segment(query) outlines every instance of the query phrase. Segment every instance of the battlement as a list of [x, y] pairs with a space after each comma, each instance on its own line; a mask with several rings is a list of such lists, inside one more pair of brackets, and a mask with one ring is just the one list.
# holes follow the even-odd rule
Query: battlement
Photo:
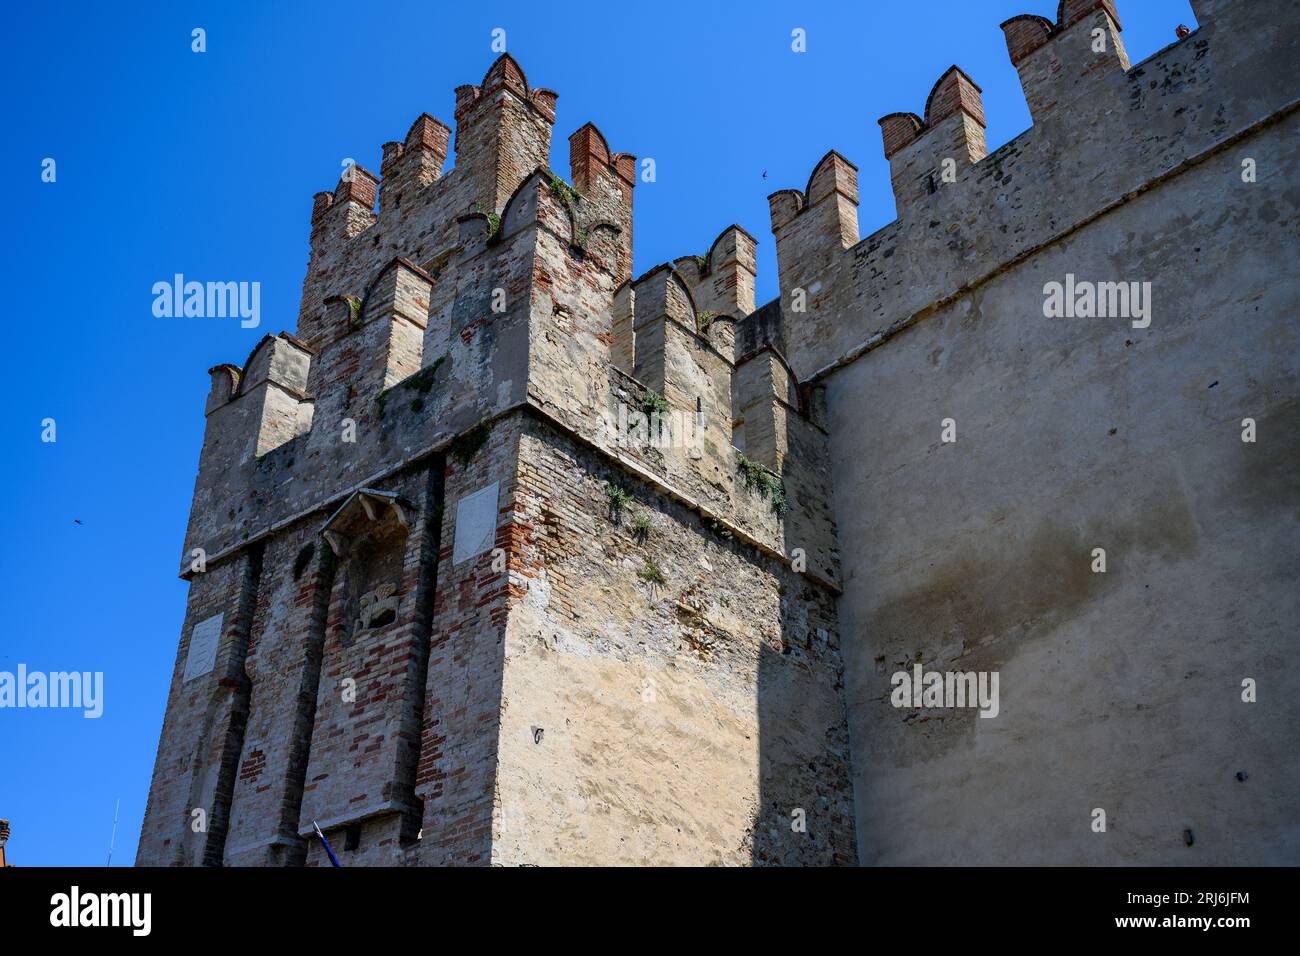
[[857, 167], [832, 149], [814, 167], [804, 191], [780, 190], [768, 196], [772, 230], [776, 242], [780, 288], [784, 289], [803, 288], [809, 278], [829, 266], [836, 253], [856, 242], [858, 235], [857, 205], [858, 201]]
[[1048, 41], [1098, 11], [1107, 15], [1116, 31], [1120, 28], [1119, 15], [1112, 0], [1060, 0], [1054, 22], [1042, 16], [1025, 14], [1010, 18], [999, 25], [1006, 35], [1008, 50], [1013, 65], [1018, 65], [1031, 54], [1046, 45]]
[[934, 85], [927, 99], [923, 120], [910, 113], [893, 113], [879, 119], [886, 156], [890, 161], [892, 182], [899, 210], [934, 193], [941, 181], [950, 180], [988, 155], [984, 131], [986, 126], [980, 87], [955, 65], [948, 69]]
[[1002, 23], [1009, 56], [1018, 70], [1034, 125], [992, 153], [987, 152], [983, 95], [977, 83], [955, 64], [932, 85], [923, 114], [892, 112], [878, 120], [897, 205], [897, 219], [861, 240], [857, 236], [856, 169], [833, 151], [816, 164], [806, 191], [780, 190], [769, 197], [778, 260], [782, 314], [798, 317], [798, 334], [790, 337], [789, 357], [800, 380], [805, 382], [874, 345], [930, 308], [1103, 211], [1110, 204], [1169, 172], [1169, 156], [1206, 154], [1286, 103], [1257, 96], [1233, 70], [1234, 62], [1261, 57], [1282, 66], [1286, 50], [1272, 29], [1256, 38], [1256, 47], [1242, 41], [1253, 32], [1249, 5], [1220, 0], [1193, 3], [1201, 28], [1133, 67], [1120, 39], [1120, 18], [1114, 0], [1063, 0], [1053, 21], [1028, 13]]
[[[659, 450], [644, 462], [718, 514], [732, 513], [756, 539], [778, 548], [783, 524], [760, 497], [745, 492], [732, 445], [748, 431], [753, 458], [780, 473], [786, 456], [784, 413], [801, 407], [793, 384], [749, 374], [738, 381], [762, 392], [733, 394], [736, 327], [754, 308], [757, 239], [737, 224], [721, 230], [700, 256], [685, 256], [632, 278], [632, 221], [636, 158], [614, 150], [595, 123], [585, 122], [569, 137], [571, 184], [546, 165], [556, 94], [531, 88], [518, 63], [504, 55], [493, 64], [481, 84], [457, 88], [454, 167], [442, 172], [454, 131], [427, 112], [416, 117], [402, 140], [385, 143], [378, 177], [359, 164], [347, 167], [332, 192], [316, 194], [312, 212], [311, 249], [297, 334], [268, 337], [244, 366], [217, 366], [208, 400], [209, 426], [187, 546], [223, 556], [252, 534], [361, 486], [417, 448], [432, 449], [523, 402], [531, 403], [592, 438], [593, 402], [589, 381], [609, 381], [608, 396], [618, 394], [617, 372], [632, 377], [634, 402], [653, 392], [702, 438], [687, 448]], [[812, 188], [815, 204], [824, 198], [820, 176]], [[748, 409], [746, 426], [735, 418], [740, 407]], [[340, 441], [358, 445], [339, 454]]]
[[[768, 197], [782, 293], [761, 341], [738, 343], [739, 329], [755, 312], [756, 239], [738, 224], [722, 229], [702, 255], [683, 256], [631, 277], [635, 157], [613, 150], [595, 123], [583, 123], [569, 138], [572, 185], [546, 166], [556, 94], [532, 87], [513, 58], [499, 57], [478, 85], [457, 88], [454, 168], [441, 172], [454, 132], [427, 112], [416, 117], [402, 140], [384, 145], [380, 178], [358, 165], [345, 170], [333, 192], [317, 194], [312, 214], [312, 250], [297, 333], [264, 344], [273, 373], [218, 365], [208, 401], [209, 419], [229, 434], [212, 444], [239, 448], [238, 461], [317, 461], [344, 428], [377, 429], [377, 441], [398, 443], [350, 466], [359, 482], [363, 462], [391, 460], [399, 448], [426, 447], [526, 399], [581, 431], [594, 401], [587, 381], [609, 379], [608, 364], [707, 424], [713, 453], [684, 466], [664, 458], [666, 472], [720, 509], [735, 502], [730, 446], [779, 473], [786, 467], [791, 429], [821, 426], [814, 411], [817, 379], [829, 366], [874, 344], [952, 294], [1160, 173], [1161, 142], [1197, 140], [1208, 146], [1232, 131], [1188, 126], [1183, 114], [1210, 109], [1224, 53], [1212, 77], [1202, 51], [1210, 41], [1236, 55], [1220, 23], [1241, 9], [1222, 2], [1197, 5], [1206, 13], [1201, 31], [1128, 71], [1115, 4], [1062, 3], [1054, 23], [1028, 15], [1005, 22], [1009, 53], [1040, 104], [1033, 128], [987, 155], [982, 90], [955, 64], [933, 83], [921, 114], [893, 112], [879, 121], [900, 215], [896, 221], [858, 240], [858, 168], [832, 149], [815, 165], [803, 190], [779, 190]], [[1139, 162], [1109, 163], [1117, 150], [1137, 149], [1131, 136], [1098, 151], [1088, 124], [1123, 110], [1143, 109], [1156, 143]], [[385, 420], [383, 395], [400, 395], [407, 380], [429, 386]], [[1179, 84], [1139, 82], [1147, 71], [1180, 78]], [[241, 481], [222, 471], [227, 497], [238, 498]]]

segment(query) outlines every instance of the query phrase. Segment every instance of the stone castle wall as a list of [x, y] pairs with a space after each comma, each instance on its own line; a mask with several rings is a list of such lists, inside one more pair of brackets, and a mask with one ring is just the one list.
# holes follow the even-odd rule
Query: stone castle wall
[[[1300, 251], [1295, 65], [1300, 25], [1293, 3], [1194, 2], [1200, 29], [1140, 64], [1128, 64], [1112, 4], [1065, 2], [1056, 24], [1030, 16], [1003, 24], [1035, 120], [1032, 128], [986, 156], [978, 87], [955, 67], [935, 85], [924, 118], [898, 113], [880, 120], [898, 202], [898, 220], [857, 241], [854, 170], [833, 155], [812, 176], [852, 184], [790, 214], [780, 193], [772, 200], [790, 359], [800, 377], [825, 387], [844, 592], [841, 602], [861, 862], [875, 864], [1275, 864], [1295, 861], [1300, 848], [1293, 797], [1300, 774], [1282, 728], [1296, 725], [1297, 677], [1286, 661], [1300, 615], [1293, 584], [1300, 570], [1294, 430], [1299, 402], [1294, 263]], [[892, 675], [919, 662], [927, 670], [1000, 672], [1000, 716], [982, 720], [971, 710], [891, 706]], [[1151, 324], [1138, 329], [1128, 317], [1045, 317], [1045, 285], [1072, 275], [1086, 281], [1150, 282]], [[1243, 678], [1269, 688], [1256, 705], [1241, 701]], [[795, 288], [808, 291], [807, 313], [789, 314]], [[1245, 418], [1257, 422], [1257, 442], [1241, 441]], [[1108, 832], [1093, 832], [1094, 809], [1106, 810]], [[1093, 572], [1093, 548], [1106, 550], [1106, 572]], [[942, 440], [948, 418], [957, 440]]]
[[[1032, 129], [988, 155], [979, 87], [956, 66], [938, 81], [922, 114], [895, 113], [880, 120], [900, 218], [859, 241], [856, 167], [833, 151], [816, 166], [807, 187], [770, 196], [782, 296], [755, 309], [755, 239], [737, 224], [724, 228], [705, 251], [631, 275], [635, 156], [615, 152], [590, 122], [569, 136], [571, 184], [547, 167], [557, 99], [503, 55], [479, 84], [456, 89], [455, 132], [426, 113], [383, 151], [380, 179], [358, 166], [312, 203], [310, 254], [296, 332], [264, 337], [244, 364], [212, 368], [207, 425], [181, 567], [191, 586], [137, 861], [157, 865], [328, 865], [314, 823], [347, 865], [1176, 862], [1183, 828], [1195, 827], [1213, 861], [1266, 862], [1296, 850], [1283, 803], [1296, 778], [1275, 729], [1295, 712], [1234, 704], [1239, 672], [1277, 667], [1295, 619], [1294, 461], [1277, 438], [1243, 446], [1234, 423], [1252, 413], [1268, 435], [1295, 417], [1294, 281], [1279, 281], [1273, 256], [1296, 245], [1294, 97], [1283, 84], [1299, 30], [1286, 5], [1196, 0], [1200, 30], [1141, 64], [1129, 65], [1110, 0], [1063, 0], [1056, 21], [1020, 16], [1002, 25], [1035, 119]], [[1002, 671], [1002, 715], [995, 720], [888, 706], [889, 673], [908, 664]], [[1042, 286], [1065, 275], [1153, 282], [1156, 314], [1146, 330], [1111, 320], [1042, 318]], [[653, 421], [626, 424], [655, 407], [677, 416], [673, 441], [647, 444]], [[1224, 768], [1242, 756], [1266, 782], [1243, 790]], [[1111, 807], [1115, 833], [1090, 841], [1091, 807]], [[1092, 546], [1112, 556], [1106, 575], [1087, 572]], [[1241, 157], [1258, 161], [1259, 182], [1241, 182]], [[1156, 791], [1179, 791], [1175, 822]], [[957, 442], [939, 440], [943, 418], [956, 420]], [[1203, 713], [1216, 732], [1195, 738]]]

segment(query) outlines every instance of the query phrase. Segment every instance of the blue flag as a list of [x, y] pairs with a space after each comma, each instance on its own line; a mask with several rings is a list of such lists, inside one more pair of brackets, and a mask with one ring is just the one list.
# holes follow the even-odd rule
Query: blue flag
[[318, 835], [331, 862], [333, 867], [341, 867], [341, 864], [330, 846], [324, 834], [317, 823], [313, 820], [313, 826], [317, 835]]

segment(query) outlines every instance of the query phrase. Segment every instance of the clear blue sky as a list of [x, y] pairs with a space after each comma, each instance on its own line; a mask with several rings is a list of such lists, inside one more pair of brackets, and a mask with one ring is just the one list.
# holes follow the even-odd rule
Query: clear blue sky
[[[0, 709], [0, 817], [13, 820], [9, 858], [20, 865], [104, 865], [116, 799], [122, 803], [113, 865], [133, 862], [184, 609], [186, 586], [176, 575], [202, 435], [209, 366], [242, 362], [261, 335], [293, 327], [306, 263], [311, 194], [335, 186], [344, 156], [378, 172], [381, 143], [400, 139], [421, 110], [452, 124], [453, 87], [479, 81], [493, 59], [490, 31], [500, 26], [531, 84], [559, 92], [551, 166], [568, 177], [567, 136], [588, 119], [598, 124], [614, 150], [656, 159], [658, 180], [636, 188], [636, 272], [681, 255], [704, 253], [719, 230], [736, 221], [759, 239], [759, 303], [776, 295], [775, 259], [765, 196], [779, 188], [804, 188], [815, 161], [833, 147], [859, 166], [863, 236], [893, 219], [893, 201], [876, 118], [892, 111], [921, 112], [932, 83], [955, 61], [983, 87], [990, 150], [1018, 135], [1031, 121], [997, 24], [1016, 13], [1055, 15], [1055, 0], [715, 4], [245, 3], [16, 4], [7, 16], [5, 181], [12, 218], [3, 238], [9, 365], [0, 415], [8, 461], [1, 480], [0, 579], [8, 622], [0, 634], [0, 671], [103, 671], [105, 715], [89, 721], [79, 711]], [[243, 330], [234, 319], [154, 318], [151, 286], [179, 272], [196, 279], [261, 282], [262, 326]], [[1195, 26], [1188, 0], [1118, 0], [1126, 44], [1134, 63], [1173, 41], [1177, 23]], [[207, 29], [207, 53], [191, 53], [192, 28]], [[807, 30], [807, 53], [791, 53], [790, 33]], [[57, 421], [57, 443], [41, 442], [41, 420]], [[57, 161], [57, 182], [40, 182], [45, 157]]]

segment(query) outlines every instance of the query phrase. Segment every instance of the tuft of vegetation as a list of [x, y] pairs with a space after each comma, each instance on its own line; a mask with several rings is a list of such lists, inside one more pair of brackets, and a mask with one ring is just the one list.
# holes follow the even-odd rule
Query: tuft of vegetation
[[653, 529], [653, 525], [648, 516], [639, 513], [633, 520], [631, 524], [631, 531], [634, 538], [638, 544], [644, 545]]
[[738, 470], [743, 477], [746, 487], [759, 493], [770, 500], [772, 511], [779, 516], [783, 516], [788, 510], [784, 482], [760, 463], [747, 458], [738, 452]]
[[670, 406], [666, 399], [653, 390], [647, 389], [640, 399], [640, 409], [648, 418], [658, 413], [661, 417], [670, 413]]
[[464, 469], [469, 463], [490, 437], [491, 428], [488, 424], [484, 423], [456, 437], [448, 447], [448, 452]]
[[708, 528], [725, 540], [732, 540], [733, 536], [732, 532], [722, 524], [713, 519], [709, 519], [707, 523]]
[[700, 335], [708, 338], [713, 321], [722, 313], [711, 311], [705, 311], [698, 314], [697, 327]]
[[647, 559], [643, 568], [636, 573], [638, 577], [653, 587], [661, 587], [667, 584], [666, 578], [662, 570], [653, 560]]
[[577, 189], [552, 172], [549, 183], [551, 188], [561, 202], [571, 212], [575, 212], [574, 207], [581, 202], [583, 197]]
[[353, 296], [348, 296], [345, 300], [349, 306], [350, 314], [350, 325], [354, 326], [359, 322], [361, 313], [362, 303], [361, 299]]
[[489, 229], [487, 240], [489, 243], [494, 241], [499, 236], [501, 221], [499, 214], [493, 211], [490, 211], [485, 213], [480, 203], [476, 202], [474, 206], [474, 211], [485, 215], [489, 224]]
[[549, 182], [550, 188], [567, 212], [573, 227], [573, 244], [579, 248], [584, 250], [588, 237], [587, 230], [579, 227], [577, 207], [582, 201], [582, 195], [577, 189], [564, 181], [552, 171]]
[[708, 260], [706, 255], [698, 255], [694, 257], [696, 259], [700, 273], [704, 273], [706, 269]]
[[619, 524], [624, 510], [631, 500], [631, 496], [619, 485], [609, 482], [606, 487], [606, 495], [611, 519], [615, 524]]

